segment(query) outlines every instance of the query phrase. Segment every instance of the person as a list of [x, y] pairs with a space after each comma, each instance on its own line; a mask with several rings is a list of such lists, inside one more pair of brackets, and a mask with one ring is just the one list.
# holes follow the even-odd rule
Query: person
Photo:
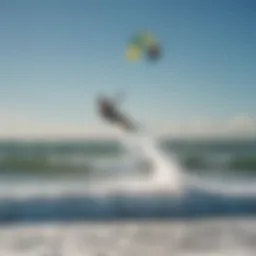
[[115, 124], [120, 126], [127, 131], [132, 131], [136, 130], [135, 125], [123, 114], [119, 112], [118, 107], [118, 103], [120, 103], [120, 100], [119, 102], [116, 100], [108, 98], [102, 95], [100, 95], [97, 100], [98, 110], [100, 114], [103, 118], [111, 123]]

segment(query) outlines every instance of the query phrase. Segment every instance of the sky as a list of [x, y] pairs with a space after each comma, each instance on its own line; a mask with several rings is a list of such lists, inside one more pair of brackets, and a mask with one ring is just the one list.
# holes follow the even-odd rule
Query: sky
[[[171, 127], [190, 124], [201, 132], [210, 128], [204, 126], [205, 122], [226, 122], [242, 126], [256, 126], [255, 118], [256, 100], [256, 35], [255, 31], [256, 17], [256, 3], [252, 0], [129, 0], [83, 0], [51, 0], [37, 1], [1, 0], [0, 5], [0, 84], [0, 118], [2, 125], [0, 135], [43, 133], [81, 134], [86, 131], [91, 134], [96, 131], [112, 131], [109, 127], [100, 120], [95, 109], [95, 98], [100, 92], [111, 96], [120, 91], [124, 93], [126, 98], [123, 107], [135, 119], [144, 124], [157, 124], [160, 128], [168, 131]], [[163, 57], [154, 63], [144, 59], [134, 63], [129, 62], [124, 58], [125, 48], [131, 37], [140, 31], [150, 31], [159, 39], [163, 47]]]

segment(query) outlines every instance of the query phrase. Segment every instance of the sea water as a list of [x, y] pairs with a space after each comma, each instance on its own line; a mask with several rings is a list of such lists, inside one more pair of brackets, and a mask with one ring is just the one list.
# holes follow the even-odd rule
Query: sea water
[[[156, 141], [152, 138], [140, 136], [136, 138], [127, 138], [121, 141], [94, 141], [30, 142], [5, 142], [0, 145], [1, 159], [0, 165], [2, 168], [0, 186], [0, 219], [4, 221], [34, 220], [67, 219], [84, 219], [146, 217], [196, 217], [232, 214], [254, 214], [256, 210], [255, 197], [256, 193], [255, 184], [256, 176], [252, 169], [243, 168], [232, 170], [229, 163], [237, 158], [249, 156], [253, 159], [256, 149], [255, 141], [189, 141]], [[195, 156], [204, 163], [203, 168], [201, 164], [196, 165], [185, 160]], [[147, 169], [141, 168], [140, 161], [146, 161], [150, 163]], [[136, 146], [140, 153], [133, 149], [129, 146]], [[133, 156], [126, 153], [137, 152]], [[37, 208], [36, 214], [32, 209]]]
[[[143, 155], [135, 154], [136, 158], [130, 156], [119, 141], [90, 142], [86, 141], [73, 142], [15, 143], [1, 143], [0, 217], [2, 224], [0, 228], [0, 255], [89, 255], [171, 255], [255, 255], [256, 228], [255, 223], [256, 202], [254, 189], [256, 182], [252, 164], [232, 169], [230, 163], [235, 159], [249, 156], [252, 160], [256, 152], [256, 143], [252, 141], [211, 141], [196, 141], [190, 142], [165, 140], [157, 145], [157, 152], [153, 150], [164, 162], [162, 172], [156, 172], [149, 168], [138, 168], [138, 162]], [[126, 191], [116, 185], [121, 181], [128, 184], [137, 179], [151, 186], [153, 193], [147, 195], [140, 193], [131, 194], [132, 186]], [[146, 155], [146, 159], [152, 160], [152, 149]], [[192, 162], [185, 159], [196, 157], [197, 161]], [[176, 190], [181, 190], [185, 193], [174, 195]], [[164, 187], [164, 190], [158, 190], [159, 185]], [[168, 184], [174, 189], [166, 189]], [[166, 166], [170, 166], [168, 175]], [[101, 222], [105, 219], [112, 222]], [[152, 219], [140, 221], [148, 217]]]

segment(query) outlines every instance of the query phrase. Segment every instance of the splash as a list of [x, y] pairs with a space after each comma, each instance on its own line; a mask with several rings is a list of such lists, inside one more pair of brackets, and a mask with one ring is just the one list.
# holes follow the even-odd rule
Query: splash
[[[216, 181], [213, 179], [208, 180], [197, 175], [192, 175], [184, 172], [173, 155], [166, 156], [165, 152], [160, 148], [156, 140], [145, 134], [135, 134], [124, 137], [121, 143], [134, 158], [140, 159], [144, 158], [151, 164], [152, 170], [152, 174], [149, 181], [139, 181], [138, 186], [144, 189], [146, 187], [153, 192], [153, 191], [160, 190], [167, 192], [188, 194], [192, 191], [197, 191], [198, 189], [202, 193], [218, 194], [224, 196], [251, 196], [255, 197], [256, 193], [255, 182], [251, 182], [246, 181], [244, 182], [240, 179], [235, 182]], [[143, 185], [147, 182], [147, 186]]]
[[[167, 192], [178, 193], [182, 192], [182, 173], [181, 169], [176, 161], [174, 157], [166, 156], [157, 143], [154, 139], [146, 134], [140, 134], [138, 133], [127, 136], [121, 141], [123, 145], [131, 155], [135, 159], [139, 160], [140, 159], [146, 160], [149, 164], [151, 169], [151, 174], [149, 180], [146, 180], [137, 182], [138, 186], [145, 189], [146, 186], [151, 191], [159, 190]], [[134, 188], [134, 181], [133, 186]]]

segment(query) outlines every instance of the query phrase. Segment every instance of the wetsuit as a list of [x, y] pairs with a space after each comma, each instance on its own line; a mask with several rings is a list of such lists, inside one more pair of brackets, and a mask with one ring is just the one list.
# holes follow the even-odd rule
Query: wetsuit
[[120, 125], [127, 130], [134, 130], [135, 128], [123, 115], [118, 112], [112, 103], [106, 100], [102, 101], [101, 101], [99, 105], [100, 107], [100, 112], [103, 117], [114, 123], [116, 123]]

